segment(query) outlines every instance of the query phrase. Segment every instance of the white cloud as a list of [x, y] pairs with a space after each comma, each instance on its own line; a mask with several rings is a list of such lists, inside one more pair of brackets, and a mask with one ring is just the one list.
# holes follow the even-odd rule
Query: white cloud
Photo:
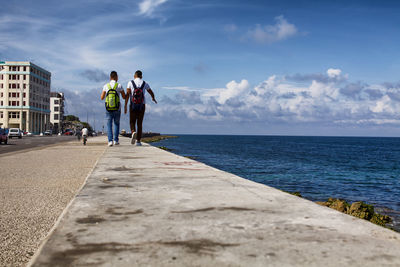
[[[258, 85], [251, 87], [248, 80], [234, 81], [227, 83], [225, 88], [219, 88], [207, 90], [202, 89], [195, 92], [176, 94], [173, 102], [161, 102], [160, 105], [152, 106], [151, 112], [152, 116], [161, 118], [167, 114], [179, 114], [181, 120], [187, 120], [195, 122], [210, 121], [225, 123], [229, 121], [234, 122], [263, 123], [267, 124], [282, 123], [288, 124], [311, 123], [315, 125], [329, 125], [333, 127], [338, 124], [343, 125], [399, 125], [400, 121], [397, 117], [400, 112], [400, 88], [394, 88], [389, 86], [364, 84], [350, 94], [346, 91], [342, 92], [341, 88], [354, 86], [354, 84], [338, 78], [343, 76], [340, 70], [329, 69], [326, 74], [336, 79], [328, 79], [312, 80], [305, 84], [303, 80], [299, 82], [288, 81], [283, 77], [272, 75]], [[310, 77], [314, 76], [309, 74], [303, 77]], [[178, 87], [186, 90], [186, 87]]]
[[327, 74], [330, 78], [334, 78], [340, 76], [340, 75], [342, 71], [339, 69], [335, 69], [332, 68], [328, 69], [326, 73], [327, 73]]
[[219, 103], [223, 104], [228, 100], [236, 97], [240, 97], [240, 95], [244, 95], [247, 96], [249, 92], [247, 92], [250, 88], [249, 82], [247, 80], [243, 80], [239, 83], [235, 82], [237, 81], [233, 81], [229, 82], [226, 86], [226, 89], [220, 90], [218, 97]]
[[143, 0], [143, 1], [139, 3], [139, 8], [141, 16], [142, 15], [148, 16], [152, 16], [153, 13], [157, 7], [166, 2], [168, 1], [166, 0]]
[[274, 25], [268, 25], [264, 26], [257, 24], [254, 29], [249, 30], [246, 36], [246, 39], [250, 39], [255, 41], [259, 43], [267, 43], [267, 44], [287, 39], [297, 34], [298, 32], [297, 27], [293, 24], [289, 23], [282, 15], [275, 18], [276, 22]]

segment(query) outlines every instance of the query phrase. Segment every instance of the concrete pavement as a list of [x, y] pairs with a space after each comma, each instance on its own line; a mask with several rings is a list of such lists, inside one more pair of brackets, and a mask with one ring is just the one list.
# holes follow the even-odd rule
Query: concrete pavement
[[49, 146], [0, 155], [0, 260], [0, 266], [25, 266], [35, 252], [62, 212], [84, 183], [88, 175], [92, 170], [96, 162], [107, 147], [103, 137], [90, 138], [88, 145], [84, 146], [76, 141], [59, 143]]
[[108, 148], [89, 177], [86, 184], [77, 196], [52, 234], [30, 263], [34, 266], [400, 266], [400, 234], [280, 191], [213, 168], [201, 163], [147, 145], [135, 147], [128, 144], [129, 139], [122, 139], [120, 146]]

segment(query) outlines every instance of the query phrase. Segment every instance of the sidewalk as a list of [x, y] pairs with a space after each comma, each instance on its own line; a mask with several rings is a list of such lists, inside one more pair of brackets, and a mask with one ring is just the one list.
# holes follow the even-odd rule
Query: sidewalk
[[[17, 150], [0, 155], [0, 247], [0, 266], [10, 266], [14, 267], [25, 266], [37, 249], [67, 205], [79, 191], [98, 160], [106, 149], [106, 143], [103, 141], [104, 137], [89, 138], [89, 144], [85, 147], [74, 138], [68, 142], [51, 143], [47, 145], [45, 141], [39, 146], [35, 146], [22, 150]], [[48, 140], [47, 137], [40, 138], [36, 139]], [[11, 148], [20, 146], [20, 139], [19, 143]]]
[[355, 218], [266, 186], [258, 184], [189, 159], [146, 145], [140, 147], [130, 146], [128, 138], [122, 138], [120, 146], [108, 147], [84, 186], [43, 248], [34, 259], [33, 266], [367, 266], [400, 266], [400, 234], [365, 221]]

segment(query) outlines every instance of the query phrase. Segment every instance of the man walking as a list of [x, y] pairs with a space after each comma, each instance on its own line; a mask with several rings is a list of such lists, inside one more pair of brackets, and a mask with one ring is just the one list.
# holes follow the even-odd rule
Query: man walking
[[[142, 129], [142, 125], [144, 117], [146, 105], [145, 93], [148, 92], [152, 98], [153, 102], [157, 104], [154, 94], [148, 83], [144, 82], [142, 78], [142, 72], [139, 70], [137, 70], [134, 75], [134, 80], [130, 81], [127, 86], [127, 96], [125, 100], [125, 114], [127, 113], [127, 109], [128, 97], [130, 100], [130, 126], [132, 134], [131, 144], [135, 144], [135, 138], [136, 140], [136, 146], [141, 146]], [[136, 122], [137, 124], [137, 130], [136, 127]]]
[[[108, 146], [119, 145], [119, 131], [121, 110], [120, 99], [120, 93], [123, 99], [127, 98], [126, 97], [124, 90], [121, 85], [122, 84], [117, 83], [118, 79], [118, 75], [116, 71], [112, 71], [110, 74], [110, 82], [104, 85], [103, 90], [101, 96], [101, 100], [105, 100], [106, 112], [107, 122], [108, 142]], [[114, 125], [114, 133], [113, 130], [113, 123]]]

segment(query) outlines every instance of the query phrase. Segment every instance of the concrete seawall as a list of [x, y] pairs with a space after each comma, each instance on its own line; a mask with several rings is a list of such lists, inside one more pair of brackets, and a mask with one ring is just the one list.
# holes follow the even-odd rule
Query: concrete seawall
[[135, 147], [128, 144], [128, 139], [123, 139], [120, 146], [108, 148], [89, 177], [86, 184], [70, 206], [60, 222], [30, 263], [34, 266], [383, 266], [400, 266], [400, 234], [360, 219], [349, 216], [261, 184], [256, 183], [148, 145]]

